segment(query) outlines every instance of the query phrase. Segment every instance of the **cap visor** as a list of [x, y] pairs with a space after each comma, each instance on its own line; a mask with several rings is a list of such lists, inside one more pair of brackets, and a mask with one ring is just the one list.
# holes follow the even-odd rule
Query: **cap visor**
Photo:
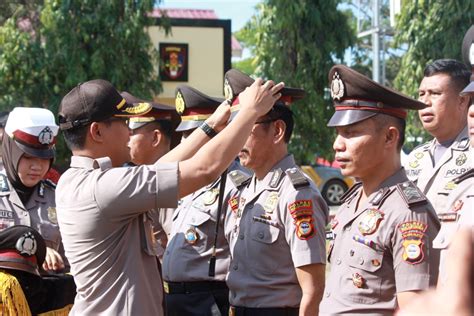
[[462, 96], [467, 94], [474, 93], [474, 81], [473, 81], [469, 83], [460, 94]]
[[120, 107], [118, 108], [117, 113], [114, 114], [114, 116], [119, 117], [130, 117], [141, 116], [151, 111], [152, 107], [150, 103], [149, 103], [143, 102], [145, 103], [133, 103], [135, 104], [126, 103]]
[[9, 270], [16, 270], [28, 272], [35, 275], [40, 276], [40, 275], [39, 271], [37, 267], [33, 267], [33, 265], [28, 264], [21, 262], [13, 262], [5, 261], [1, 262], [0, 260], [0, 268], [6, 269]]
[[149, 121], [151, 122], [129, 122], [129, 129], [134, 130], [144, 126], [149, 123], [154, 121]]
[[181, 132], [196, 128], [200, 126], [204, 121], [205, 120], [200, 121], [196, 121], [192, 120], [194, 121], [181, 121], [181, 122], [176, 129], [176, 132]]
[[30, 147], [22, 144], [16, 141], [15, 140], [16, 145], [20, 148], [20, 150], [29, 155], [35, 157], [45, 159], [51, 159], [55, 158], [55, 149], [52, 148], [48, 149], [39, 149]]
[[371, 117], [375, 116], [377, 113], [371, 111], [357, 110], [342, 110], [340, 111], [336, 111], [331, 118], [327, 125], [328, 127], [332, 127], [345, 126], [360, 122]]

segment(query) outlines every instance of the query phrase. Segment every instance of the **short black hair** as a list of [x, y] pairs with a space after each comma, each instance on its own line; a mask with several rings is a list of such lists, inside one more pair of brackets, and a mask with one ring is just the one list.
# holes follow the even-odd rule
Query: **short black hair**
[[451, 81], [456, 88], [461, 92], [470, 82], [471, 70], [463, 63], [459, 61], [452, 59], [438, 59], [431, 63], [426, 66], [424, 72], [424, 77], [429, 77], [438, 74], [445, 74], [451, 77]]
[[405, 135], [406, 121], [403, 119], [389, 115], [380, 113], [381, 114], [378, 114], [374, 117], [377, 125], [377, 128], [380, 129], [386, 126], [393, 126], [398, 130], [399, 134], [399, 138], [397, 146], [397, 149], [400, 150], [402, 149], [405, 139]]
[[273, 120], [271, 121], [281, 120], [286, 124], [286, 128], [284, 136], [284, 139], [285, 143], [289, 143], [291, 137], [293, 132], [294, 126], [293, 112], [286, 106], [278, 103], [265, 115], [266, 119]]
[[81, 126], [69, 129], [63, 130], [62, 131], [63, 136], [65, 140], [67, 147], [71, 150], [83, 149], [86, 139], [90, 124], [89, 124], [85, 126]]

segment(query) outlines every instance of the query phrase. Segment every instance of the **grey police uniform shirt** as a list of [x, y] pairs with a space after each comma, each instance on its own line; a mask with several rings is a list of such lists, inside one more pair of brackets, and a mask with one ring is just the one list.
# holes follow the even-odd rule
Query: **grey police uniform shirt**
[[176, 206], [178, 198], [178, 163], [167, 163], [129, 167], [113, 168], [109, 157], [94, 159], [74, 155], [71, 159], [71, 167], [62, 175], [57, 186], [56, 195], [57, 214], [66, 253], [77, 288], [76, 298], [70, 315], [163, 315], [162, 303], [163, 295], [153, 236], [151, 215], [148, 210]]
[[[450, 198], [448, 203], [449, 207], [442, 213], [438, 213], [441, 223], [441, 229], [433, 243], [434, 248], [440, 249], [441, 253], [439, 279], [442, 285], [448, 277], [446, 272], [445, 263], [448, 254], [448, 250], [452, 239], [457, 231], [462, 227], [469, 227], [474, 228], [474, 168], [467, 172], [460, 183], [452, 183], [455, 187], [450, 195]], [[471, 156], [474, 150], [472, 147], [470, 151]]]
[[435, 139], [414, 149], [409, 155], [404, 166], [406, 170], [408, 178], [417, 184], [417, 185], [429, 199], [437, 213], [443, 212], [449, 207], [448, 203], [449, 195], [453, 188], [451, 180], [465, 172], [471, 168], [471, 159], [468, 153], [470, 142], [468, 136], [468, 130], [466, 126], [446, 151], [435, 165], [433, 153], [436, 143]]
[[302, 296], [302, 291], [297, 278], [295, 268], [313, 264], [325, 264], [325, 226], [328, 220], [328, 208], [316, 187], [297, 167], [292, 156], [288, 155], [275, 165], [261, 181], [253, 177], [249, 184], [243, 188], [239, 196], [235, 197], [230, 204], [231, 214], [227, 216], [226, 234], [231, 250], [231, 262], [227, 282], [230, 292], [230, 302], [232, 306], [262, 308], [299, 307]]
[[175, 208], [161, 208], [159, 209], [150, 211], [153, 223], [153, 232], [154, 236], [157, 241], [156, 246], [156, 252], [161, 261], [167, 244], [170, 239], [172, 220]]
[[216, 281], [225, 281], [230, 259], [229, 247], [224, 235], [224, 226], [228, 202], [230, 198], [236, 195], [238, 183], [234, 183], [234, 176], [239, 173], [238, 178], [243, 179], [249, 178], [247, 171], [234, 161], [228, 168], [229, 172], [226, 179], [225, 188], [217, 241], [216, 254], [216, 265], [214, 277], [209, 276], [209, 263], [212, 253], [212, 248], [214, 243], [220, 183], [220, 177], [209, 185], [185, 197], [177, 208], [173, 218], [171, 236], [163, 257], [163, 280], [171, 282]]
[[439, 230], [440, 225], [435, 212], [430, 203], [414, 183], [407, 181], [405, 170], [401, 169], [381, 183], [377, 190], [369, 196], [365, 202], [357, 207], [363, 189], [360, 183], [353, 186], [343, 199], [343, 203], [331, 222], [333, 237], [328, 252], [328, 260], [331, 264], [324, 295], [320, 305], [320, 315], [349, 313], [360, 314], [383, 314], [392, 315], [397, 307], [396, 294], [401, 292], [423, 290], [436, 284], [439, 259], [439, 251], [432, 249], [432, 242]]
[[60, 251], [61, 241], [61, 237], [57, 221], [55, 203], [55, 185], [47, 180], [43, 180], [35, 187], [33, 192], [26, 204], [23, 204], [18, 195], [8, 180], [6, 174], [0, 172], [0, 230], [16, 225], [23, 225], [31, 227], [37, 230], [45, 240], [47, 246], [57, 251]]

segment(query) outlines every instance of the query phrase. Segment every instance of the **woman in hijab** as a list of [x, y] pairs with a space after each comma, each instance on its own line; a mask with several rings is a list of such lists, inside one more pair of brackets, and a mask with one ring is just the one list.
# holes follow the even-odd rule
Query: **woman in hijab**
[[5, 170], [0, 173], [0, 230], [16, 225], [24, 225], [29, 226], [37, 230], [45, 240], [47, 248], [43, 269], [47, 271], [57, 271], [64, 268], [64, 259], [58, 252], [63, 252], [60, 233], [56, 218], [55, 201], [55, 188], [54, 184], [43, 178], [50, 168], [55, 157], [55, 143], [58, 130], [52, 111], [41, 108], [29, 108], [17, 107], [10, 114], [5, 127], [2, 146], [3, 161]]

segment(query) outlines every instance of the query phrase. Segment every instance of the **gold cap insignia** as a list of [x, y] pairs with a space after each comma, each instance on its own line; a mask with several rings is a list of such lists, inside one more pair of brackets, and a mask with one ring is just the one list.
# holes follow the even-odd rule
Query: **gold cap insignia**
[[227, 79], [225, 79], [224, 84], [224, 95], [226, 100], [232, 100], [234, 96], [233, 97], [233, 92], [231, 87]]
[[176, 96], [175, 103], [176, 110], [179, 115], [183, 114], [185, 109], [186, 108], [184, 99], [181, 92], [179, 90]]

